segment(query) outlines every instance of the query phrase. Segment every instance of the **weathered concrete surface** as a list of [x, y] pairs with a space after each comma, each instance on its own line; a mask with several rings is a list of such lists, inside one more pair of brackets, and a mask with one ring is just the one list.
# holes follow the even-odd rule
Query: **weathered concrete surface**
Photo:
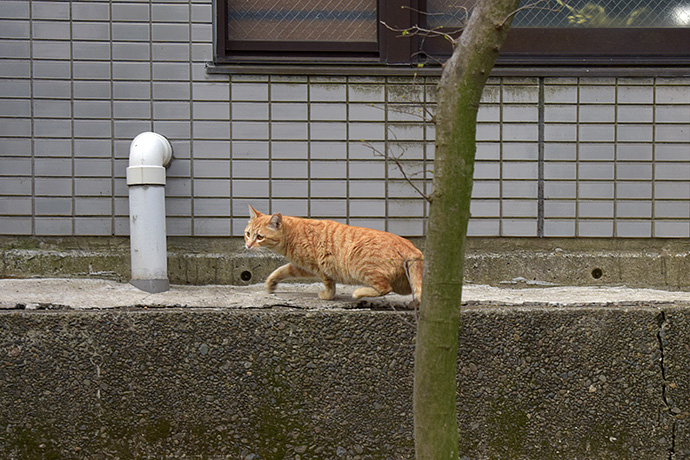
[[[342, 292], [334, 303], [316, 300], [317, 285], [287, 285], [275, 295], [262, 294], [261, 287], [175, 287], [164, 301], [156, 294], [135, 298], [129, 286], [105, 281], [0, 280], [0, 367], [0, 458], [17, 459], [173, 458], [178, 459], [413, 459], [411, 402], [415, 313], [404, 309], [404, 298], [392, 297], [369, 303], [350, 302]], [[465, 291], [470, 302], [463, 307], [459, 359], [458, 401], [462, 454], [469, 459], [690, 459], [690, 434], [687, 428], [690, 402], [690, 302], [682, 299], [685, 294], [621, 289], [551, 289], [505, 290], [473, 285]], [[63, 301], [80, 289], [93, 294], [93, 304]], [[17, 306], [14, 295], [22, 293], [27, 297], [45, 295]], [[634, 292], [647, 300], [639, 302], [627, 300]], [[61, 294], [53, 284], [62, 282], [67, 286]], [[516, 303], [500, 301], [501, 292]], [[204, 304], [204, 293], [213, 300]]]
[[[635, 287], [690, 290], [690, 254], [687, 240], [636, 239], [482, 238], [468, 238], [465, 279], [470, 283], [495, 285], [525, 282], [541, 284], [572, 285], [625, 285]], [[25, 278], [39, 275], [43, 277], [96, 277], [121, 281], [129, 281], [129, 239], [120, 237], [104, 238], [6, 238], [0, 238], [0, 277]], [[266, 253], [245, 252], [240, 238], [183, 238], [169, 237], [168, 242], [169, 259], [168, 270], [171, 284], [222, 284], [245, 285], [264, 280], [271, 271], [284, 262], [282, 258]], [[415, 244], [423, 248], [423, 240], [414, 240]]]

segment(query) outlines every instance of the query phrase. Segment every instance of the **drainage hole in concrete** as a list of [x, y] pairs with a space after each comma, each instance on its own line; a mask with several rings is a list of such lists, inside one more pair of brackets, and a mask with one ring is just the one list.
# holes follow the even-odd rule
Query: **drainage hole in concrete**
[[602, 278], [603, 274], [603, 270], [599, 268], [596, 268], [592, 270], [591, 275], [594, 279], [598, 280], [598, 279]]
[[251, 280], [252, 276], [251, 272], [246, 270], [242, 272], [241, 272], [240, 276], [241, 280], [247, 282]]

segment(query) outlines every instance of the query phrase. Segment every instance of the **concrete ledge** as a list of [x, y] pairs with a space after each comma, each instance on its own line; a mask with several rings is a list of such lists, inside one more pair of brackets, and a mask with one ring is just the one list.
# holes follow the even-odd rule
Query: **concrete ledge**
[[[409, 459], [413, 457], [411, 400], [415, 315], [387, 303], [359, 304], [342, 299], [327, 305], [309, 303], [315, 294], [310, 289], [295, 287], [299, 292], [274, 296], [272, 301], [220, 308], [167, 307], [154, 302], [135, 307], [75, 309], [55, 302], [19, 308], [6, 301], [0, 317], [0, 458], [17, 459], [69, 458], [281, 459]], [[690, 457], [690, 434], [686, 426], [690, 409], [690, 336], [690, 302], [662, 303], [657, 302], [571, 303], [565, 307], [552, 298], [548, 303], [511, 304], [473, 300], [463, 308], [459, 360], [458, 401], [462, 455], [472, 459], [666, 459]]]
[[[468, 243], [465, 280], [471, 283], [495, 285], [508, 284], [586, 286], [624, 285], [635, 287], [690, 290], [690, 257], [687, 240], [637, 239], [469, 238]], [[0, 238], [0, 275], [5, 278], [52, 277], [88, 277], [126, 281], [130, 280], [129, 242], [127, 238], [114, 237], [110, 238]], [[282, 258], [268, 253], [245, 252], [240, 238], [190, 238], [170, 237], [168, 243], [168, 269], [170, 282], [176, 284], [219, 284], [246, 285], [264, 281], [270, 272], [285, 262]], [[414, 240], [415, 244], [423, 248], [423, 240]]]

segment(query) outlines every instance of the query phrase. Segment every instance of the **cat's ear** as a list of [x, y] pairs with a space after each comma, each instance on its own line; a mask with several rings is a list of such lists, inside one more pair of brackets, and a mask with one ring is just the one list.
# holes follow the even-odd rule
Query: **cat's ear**
[[253, 208], [250, 204], [249, 206], [250, 220], [252, 220], [261, 215], [261, 213]]
[[281, 229], [280, 228], [282, 224], [282, 214], [280, 213], [274, 213], [269, 221], [267, 226], [272, 229], [275, 230]]

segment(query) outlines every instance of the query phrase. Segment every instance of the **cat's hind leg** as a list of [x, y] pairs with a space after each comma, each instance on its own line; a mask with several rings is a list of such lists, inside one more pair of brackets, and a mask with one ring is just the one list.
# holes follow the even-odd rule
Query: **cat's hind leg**
[[355, 290], [353, 294], [353, 299], [358, 299], [362, 297], [376, 297], [383, 296], [391, 292], [392, 288], [390, 284], [387, 280], [383, 279], [378, 279], [369, 286], [362, 287]]
[[408, 278], [413, 295], [413, 302], [417, 303], [421, 302], [423, 279], [423, 258], [410, 260], [405, 262], [406, 266], [406, 274]]
[[312, 278], [316, 276], [308, 271], [302, 269], [290, 263], [288, 263], [273, 271], [266, 281], [265, 286], [268, 293], [273, 293], [276, 287], [279, 283], [281, 281], [288, 278]]

